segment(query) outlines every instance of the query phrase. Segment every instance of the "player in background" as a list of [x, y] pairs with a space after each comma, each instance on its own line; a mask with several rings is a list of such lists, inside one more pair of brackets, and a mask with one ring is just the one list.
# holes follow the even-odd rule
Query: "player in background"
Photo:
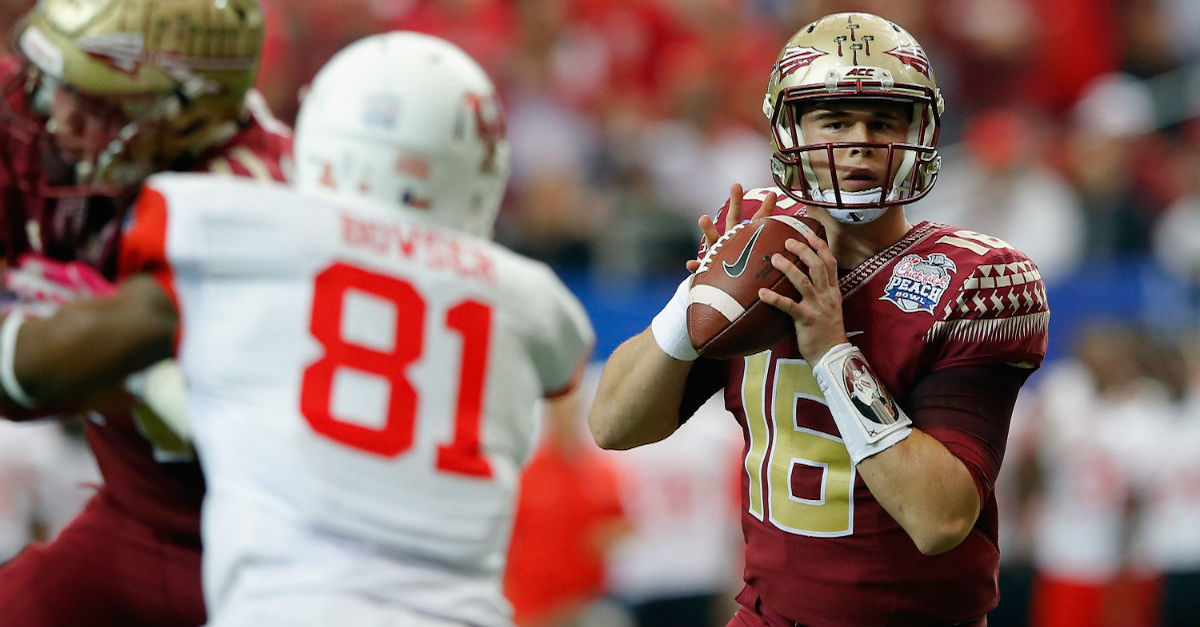
[[190, 426], [207, 481], [203, 523], [205, 596], [212, 626], [313, 625], [510, 625], [510, 611], [500, 588], [520, 466], [532, 446], [535, 403], [573, 388], [595, 338], [583, 308], [548, 267], [505, 250], [489, 238], [509, 173], [509, 151], [495, 89], [478, 65], [453, 45], [429, 36], [398, 32], [366, 38], [335, 56], [319, 74], [301, 109], [296, 140], [298, 188], [198, 175], [158, 175], [149, 180], [121, 244], [121, 286], [115, 297], [67, 305], [50, 319], [3, 318], [0, 353], [14, 359], [0, 369], [8, 398], [36, 405], [76, 399], [175, 353], [188, 382]]
[[[687, 279], [648, 329], [620, 346], [608, 361], [589, 419], [596, 442], [607, 448], [629, 448], [666, 438], [706, 399], [723, 386], [726, 404], [745, 432], [742, 526], [746, 544], [745, 586], [730, 625], [827, 627], [981, 625], [997, 602], [996, 512], [992, 489], [1003, 453], [1008, 423], [1019, 388], [1044, 357], [1048, 311], [1039, 272], [1026, 256], [988, 235], [935, 223], [909, 224], [902, 205], [921, 198], [934, 183], [939, 163], [936, 146], [943, 103], [928, 59], [916, 40], [900, 27], [873, 14], [832, 14], [800, 29], [786, 44], [773, 69], [763, 110], [770, 122], [775, 188], [745, 192], [736, 184], [717, 222], [730, 229], [746, 214], [807, 214], [825, 225], [829, 245], [814, 237], [787, 243], [808, 271], [776, 255], [771, 259], [804, 296], [798, 304], [766, 289], [759, 296], [795, 318], [795, 336], [762, 353], [723, 362], [698, 359], [686, 332]], [[896, 418], [854, 404], [854, 378], [872, 376], [881, 406], [899, 408]], [[719, 234], [710, 219], [700, 219], [709, 246]]]
[[[742, 552], [740, 533], [740, 482], [737, 470], [741, 467], [743, 447], [740, 427], [728, 420], [724, 404], [714, 397], [697, 410], [688, 423], [656, 446], [624, 451], [610, 451], [606, 456], [619, 470], [622, 501], [633, 528], [629, 537], [622, 539], [609, 563], [611, 593], [629, 607], [638, 627], [712, 627], [726, 622], [734, 605], [729, 591], [740, 579]], [[584, 380], [598, 381], [599, 367], [595, 375]]]
[[586, 374], [575, 392], [547, 405], [539, 440], [523, 469], [505, 572], [504, 593], [513, 607], [515, 623], [520, 627], [555, 627], [595, 625], [619, 627], [630, 622], [621, 609], [605, 599], [609, 563], [614, 548], [624, 542], [631, 529], [621, 503], [617, 467], [593, 446], [583, 423], [582, 392], [588, 387]]
[[[163, 170], [197, 170], [229, 173], [263, 180], [283, 178], [283, 162], [290, 151], [290, 131], [271, 117], [250, 87], [256, 76], [264, 23], [256, 0], [41, 0], [13, 33], [18, 53], [0, 60], [0, 236], [5, 262], [5, 306], [50, 306], [107, 288], [106, 282], [116, 277], [120, 227], [146, 175]], [[203, 624], [205, 617], [200, 586], [199, 511], [204, 483], [192, 449], [164, 428], [155, 416], [117, 404], [104, 413], [89, 413], [85, 433], [105, 482], [76, 521], [53, 544], [32, 546], [0, 571], [0, 613], [4, 623], [29, 627], [85, 627], [93, 625], [179, 626]], [[46, 414], [11, 405], [0, 414], [15, 419]]]
[[0, 421], [0, 565], [14, 557], [33, 541], [55, 537], [75, 518], [94, 494], [94, 487], [100, 480], [99, 471], [84, 439], [82, 419], [27, 422]]
[[[1145, 602], [1136, 591], [1154, 578], [1136, 559], [1147, 535], [1133, 533], [1142, 517], [1131, 516], [1146, 502], [1145, 479], [1172, 463], [1173, 443], [1188, 440], [1185, 428], [1168, 435], [1160, 431], [1161, 417], [1180, 415], [1171, 405], [1167, 390], [1150, 375], [1140, 354], [1150, 343], [1144, 333], [1129, 325], [1106, 321], [1090, 323], [1078, 329], [1069, 357], [1055, 362], [1040, 375], [1037, 386], [1024, 398], [1032, 402], [1014, 417], [1009, 465], [1029, 478], [1028, 514], [1034, 574], [1028, 623], [1033, 627], [1098, 627], [1111, 624], [1154, 624], [1153, 618], [1145, 615]], [[1036, 443], [1034, 450], [1021, 451], [1024, 442]]]

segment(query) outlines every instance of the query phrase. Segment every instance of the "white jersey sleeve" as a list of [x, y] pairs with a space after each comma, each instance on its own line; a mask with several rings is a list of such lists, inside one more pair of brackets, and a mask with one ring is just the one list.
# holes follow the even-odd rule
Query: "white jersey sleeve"
[[530, 355], [544, 384], [545, 396], [558, 396], [571, 391], [578, 383], [595, 342], [594, 331], [582, 306], [550, 268], [543, 266], [540, 270], [541, 277], [534, 289], [543, 293], [545, 300], [533, 308], [531, 323], [532, 330], [529, 345]]

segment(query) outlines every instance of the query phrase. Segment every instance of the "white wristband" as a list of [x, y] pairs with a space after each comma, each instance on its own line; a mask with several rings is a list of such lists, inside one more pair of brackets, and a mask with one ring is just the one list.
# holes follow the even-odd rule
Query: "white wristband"
[[855, 465], [903, 440], [912, 432], [911, 421], [891, 396], [867, 363], [861, 351], [850, 343], [843, 343], [829, 350], [813, 367], [813, 373]]
[[14, 310], [9, 312], [0, 325], [0, 382], [6, 395], [12, 400], [21, 406], [32, 409], [36, 407], [37, 403], [24, 389], [20, 384], [15, 374], [15, 357], [17, 336], [25, 319], [24, 314]]
[[656, 342], [662, 351], [673, 358], [682, 361], [695, 361], [699, 356], [692, 344], [687, 330], [687, 309], [689, 301], [688, 295], [694, 275], [689, 274], [680, 284], [671, 299], [652, 321], [651, 330]]

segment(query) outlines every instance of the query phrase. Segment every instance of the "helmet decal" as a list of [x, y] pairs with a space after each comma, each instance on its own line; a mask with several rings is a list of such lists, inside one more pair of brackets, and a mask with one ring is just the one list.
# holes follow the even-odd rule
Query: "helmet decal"
[[852, 61], [856, 66], [859, 63], [858, 54], [861, 50], [866, 56], [871, 54], [870, 47], [870, 43], [875, 39], [875, 35], [865, 34], [860, 37], [857, 32], [863, 25], [854, 22], [855, 13], [847, 14], [847, 23], [845, 27], [850, 35], [841, 35], [834, 37], [834, 41], [838, 44], [838, 57], [845, 57], [845, 52], [842, 46], [845, 44], [853, 58]]
[[143, 33], [116, 32], [114, 33], [104, 33], [83, 38], [77, 44], [79, 49], [90, 57], [106, 64], [111, 68], [130, 75], [135, 75], [142, 64], [145, 50], [144, 43], [144, 37]]
[[465, 96], [465, 104], [468, 110], [473, 113], [476, 131], [485, 148], [485, 156], [480, 168], [484, 172], [494, 172], [495, 166], [497, 146], [505, 138], [505, 130], [503, 116], [496, 100], [492, 96], [469, 92]]
[[363, 121], [365, 125], [386, 130], [395, 129], [400, 111], [400, 101], [387, 92], [381, 92], [368, 95], [363, 102]]
[[399, 174], [403, 174], [417, 179], [424, 180], [430, 177], [432, 167], [428, 159], [413, 155], [407, 154], [402, 154], [397, 157], [394, 166], [394, 171]]
[[773, 71], [776, 80], [781, 80], [801, 68], [810, 65], [813, 61], [827, 53], [811, 47], [790, 46], [786, 49], [777, 62]]
[[891, 50], [885, 52], [899, 59], [908, 66], [913, 68], [919, 72], [927, 78], [931, 78], [931, 64], [929, 59], [921, 47], [914, 43], [909, 45], [899, 46]]

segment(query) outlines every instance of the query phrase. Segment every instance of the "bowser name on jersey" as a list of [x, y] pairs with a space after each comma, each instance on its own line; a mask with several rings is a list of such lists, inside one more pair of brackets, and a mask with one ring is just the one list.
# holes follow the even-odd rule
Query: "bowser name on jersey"
[[413, 260], [435, 271], [448, 271], [460, 276], [490, 284], [495, 282], [495, 270], [492, 262], [483, 251], [457, 238], [453, 238], [438, 229], [415, 224], [381, 223], [342, 213], [340, 217], [343, 243], [353, 248], [364, 249], [376, 255], [392, 255]]

